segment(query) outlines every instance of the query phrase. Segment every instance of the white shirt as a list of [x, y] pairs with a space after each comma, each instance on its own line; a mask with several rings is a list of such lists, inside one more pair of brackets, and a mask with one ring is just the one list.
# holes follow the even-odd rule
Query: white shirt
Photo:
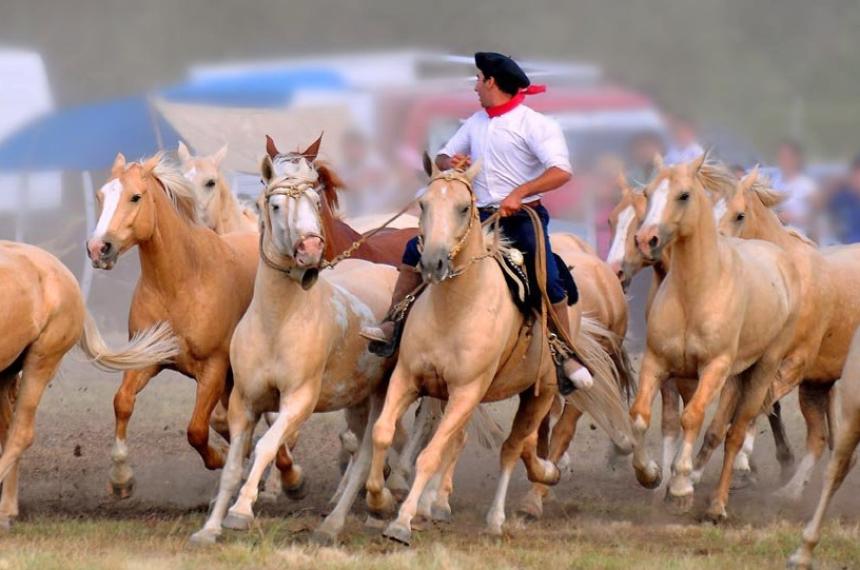
[[[558, 122], [521, 104], [510, 111], [492, 119], [484, 110], [480, 110], [467, 119], [449, 141], [437, 154], [452, 156], [456, 154], [469, 154], [473, 164], [481, 159], [481, 170], [472, 182], [478, 207], [497, 206], [517, 187], [538, 177], [551, 167], [556, 167], [568, 172], [572, 172], [566, 141]], [[539, 199], [540, 195], [529, 196], [525, 203]]]
[[701, 156], [704, 152], [703, 147], [697, 142], [693, 142], [685, 147], [672, 147], [667, 153], [664, 159], [664, 163], [668, 166], [689, 162]]
[[787, 195], [787, 199], [776, 209], [789, 215], [792, 223], [799, 225], [805, 230], [808, 219], [812, 207], [810, 201], [817, 191], [817, 187], [815, 181], [805, 174], [799, 174], [790, 179], [785, 179], [781, 171], [772, 184], [775, 189]]

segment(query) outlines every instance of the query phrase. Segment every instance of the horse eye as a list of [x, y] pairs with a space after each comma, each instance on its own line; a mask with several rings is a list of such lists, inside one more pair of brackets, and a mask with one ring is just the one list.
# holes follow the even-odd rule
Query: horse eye
[[736, 221], [742, 221], [745, 219], [745, 215], [743, 212], [739, 212], [736, 217]]
[[278, 204], [273, 204], [272, 206], [272, 210], [274, 211], [278, 211], [280, 207], [279, 206]]
[[681, 201], [686, 201], [688, 200], [690, 196], [689, 192], [684, 192], [680, 194], [678, 198]]
[[140, 194], [134, 194], [131, 198], [131, 202], [135, 203], [139, 202], [142, 197], [142, 195]]
[[468, 206], [463, 206], [460, 211], [462, 215], [464, 215], [468, 213], [470, 209], [470, 207]]
[[216, 183], [215, 180], [209, 180], [205, 183], [205, 187], [210, 188], [210, 189], [214, 187]]

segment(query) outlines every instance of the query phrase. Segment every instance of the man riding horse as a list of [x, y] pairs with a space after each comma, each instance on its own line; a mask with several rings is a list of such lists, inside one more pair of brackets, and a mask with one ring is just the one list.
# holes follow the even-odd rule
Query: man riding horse
[[[576, 289], [567, 267], [552, 254], [547, 231], [549, 216], [541, 201], [541, 194], [557, 189], [570, 180], [572, 171], [567, 145], [560, 126], [552, 119], [535, 111], [523, 104], [525, 96], [545, 92], [545, 86], [532, 84], [518, 64], [511, 58], [498, 53], [478, 52], [475, 56], [477, 77], [474, 89], [483, 108], [469, 117], [436, 156], [436, 165], [442, 170], [464, 170], [474, 161], [480, 160], [482, 168], [472, 183], [482, 222], [498, 211], [500, 228], [512, 245], [524, 254], [531, 292], [536, 292], [535, 258], [538, 246], [530, 216], [522, 209], [525, 204], [534, 209], [542, 223], [546, 255], [546, 290], [558, 323], [570, 331], [567, 306], [577, 301]], [[407, 243], [393, 296], [391, 316], [407, 296], [418, 288], [422, 280], [421, 273], [414, 271], [420, 259], [418, 238]], [[371, 350], [381, 356], [391, 356], [397, 349], [394, 319], [389, 318], [377, 327], [364, 329], [363, 335], [372, 339]], [[559, 374], [559, 391], [565, 395], [575, 388], [588, 387], [592, 381], [590, 373], [573, 358], [565, 358], [562, 363], [563, 374]]]

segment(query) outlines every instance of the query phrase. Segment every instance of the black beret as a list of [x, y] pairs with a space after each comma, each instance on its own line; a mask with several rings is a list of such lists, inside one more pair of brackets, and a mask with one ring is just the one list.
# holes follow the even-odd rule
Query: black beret
[[493, 77], [501, 90], [509, 94], [514, 95], [521, 89], [528, 88], [531, 82], [528, 77], [514, 60], [507, 56], [493, 52], [477, 52], [474, 57], [476, 66], [483, 74], [485, 78]]

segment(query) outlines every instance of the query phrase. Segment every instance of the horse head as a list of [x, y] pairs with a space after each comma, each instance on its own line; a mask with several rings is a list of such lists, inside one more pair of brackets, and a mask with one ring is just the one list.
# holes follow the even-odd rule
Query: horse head
[[480, 169], [480, 163], [476, 162], [465, 171], [449, 170], [442, 172], [431, 162], [425, 159], [425, 167], [430, 177], [430, 183], [418, 201], [420, 210], [419, 225], [423, 248], [419, 266], [425, 279], [438, 283], [453, 275], [453, 262], [464, 246], [478, 219], [478, 213], [471, 187], [471, 182]]
[[632, 279], [641, 269], [650, 264], [636, 246], [634, 236], [645, 214], [647, 203], [644, 193], [639, 189], [632, 189], [623, 174], [619, 174], [617, 185], [621, 188], [622, 196], [619, 202], [610, 213], [608, 222], [612, 233], [612, 240], [607, 259], [608, 264], [621, 283], [626, 292]]
[[205, 225], [213, 229], [217, 220], [220, 209], [224, 207], [224, 198], [221, 192], [229, 192], [220, 169], [229, 148], [226, 144], [213, 154], [206, 156], [192, 156], [187, 146], [180, 140], [177, 151], [177, 155], [181, 162], [181, 167], [184, 175], [193, 187]]

